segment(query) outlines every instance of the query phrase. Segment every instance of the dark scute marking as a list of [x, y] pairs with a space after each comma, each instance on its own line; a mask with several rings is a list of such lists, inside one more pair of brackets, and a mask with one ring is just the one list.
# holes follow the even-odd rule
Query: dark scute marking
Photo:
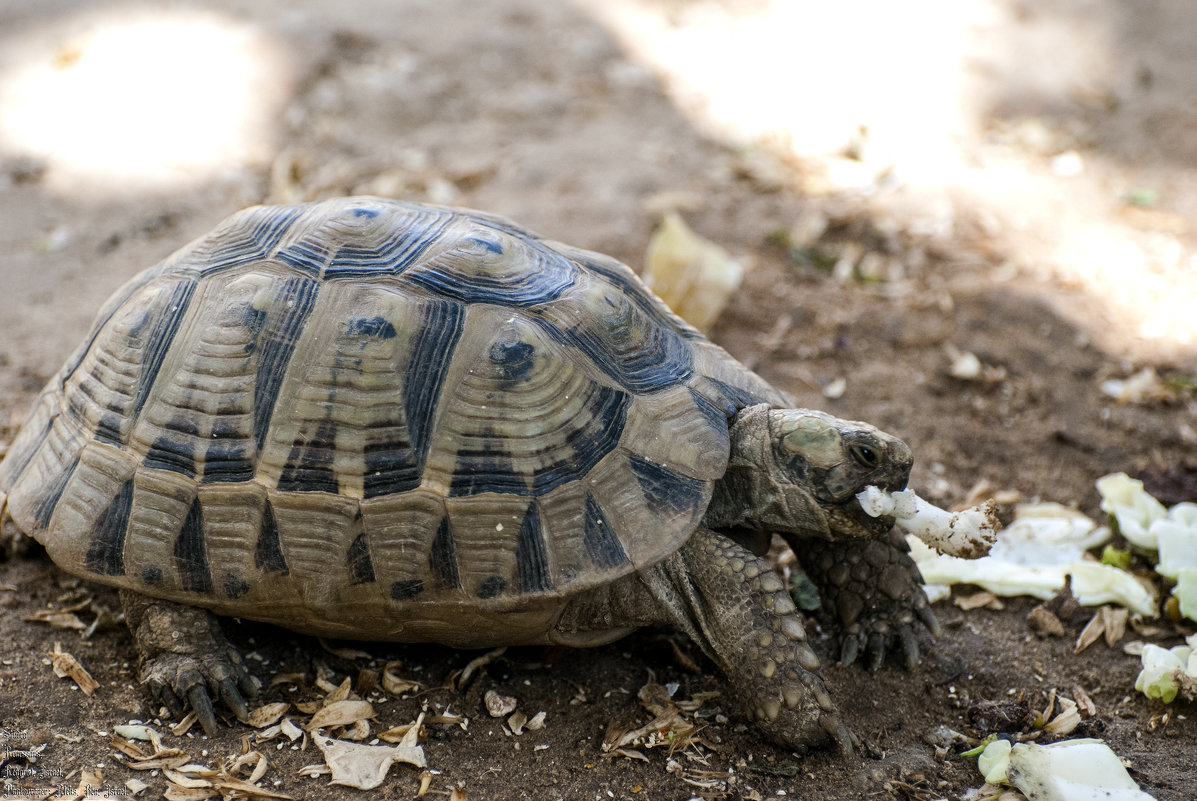
[[418, 333], [414, 338], [407, 372], [404, 376], [402, 393], [407, 425], [415, 461], [422, 472], [429, 445], [435, 408], [455, 349], [461, 336], [464, 324], [464, 309], [460, 304], [450, 301], [433, 301], [424, 307]]
[[386, 239], [370, 247], [346, 246], [339, 249], [324, 272], [325, 277], [331, 279], [347, 278], [384, 272], [399, 274], [420, 258], [427, 248], [438, 239], [456, 215], [441, 210], [424, 209], [401, 228], [395, 227]]
[[438, 586], [443, 589], [454, 589], [461, 588], [455, 551], [455, 544], [447, 516], [442, 517], [429, 554], [429, 564], [432, 574], [437, 577]]
[[726, 411], [726, 407], [720, 408], [702, 395], [691, 389], [690, 394], [697, 408], [707, 421], [710, 427], [719, 430], [726, 431], [729, 426], [729, 419], [735, 414]]
[[301, 434], [295, 441], [276, 487], [281, 491], [300, 492], [322, 491], [337, 494], [339, 487], [333, 467], [336, 431], [336, 424], [331, 421], [322, 421], [313, 436], [306, 438]]
[[481, 599], [490, 599], [496, 597], [506, 589], [507, 581], [498, 575], [488, 577], [479, 587], [476, 594]]
[[441, 296], [469, 303], [489, 303], [502, 306], [526, 307], [551, 302], [558, 299], [575, 281], [576, 267], [569, 259], [531, 240], [527, 241], [531, 246], [525, 271], [520, 276], [502, 275], [494, 276], [481, 272], [471, 273], [467, 278], [454, 269], [444, 269], [433, 263], [425, 263], [417, 270], [407, 273], [405, 277], [425, 290]]
[[489, 492], [519, 495], [527, 495], [533, 493], [527, 484], [528, 477], [517, 474], [509, 455], [498, 438], [486, 438], [478, 446], [459, 450], [449, 490], [450, 497], [467, 496]]
[[701, 502], [705, 482], [682, 475], [664, 466], [633, 455], [628, 458], [634, 474], [650, 506], [665, 511], [670, 514], [689, 513], [695, 511]]
[[315, 303], [318, 283], [295, 275], [288, 279], [279, 291], [276, 306], [280, 311], [264, 326], [259, 341], [260, 357], [254, 381], [254, 430], [258, 451], [262, 449], [277, 400], [277, 395], [298, 338]]
[[183, 591], [208, 594], [212, 592], [213, 586], [204, 539], [202, 506], [197, 497], [192, 503], [185, 521], [175, 542], [173, 552], [175, 566]]
[[271, 504], [268, 500], [264, 506], [259, 533], [255, 549], [255, 566], [264, 572], [279, 572], [286, 575], [290, 572], [281, 548], [277, 523]]
[[396, 601], [405, 601], [414, 598], [423, 592], [424, 588], [423, 580], [418, 579], [409, 579], [405, 580], [399, 580], [392, 583], [390, 591], [390, 597]]
[[352, 584], [372, 583], [376, 580], [365, 532], [361, 532], [353, 541], [347, 551], [346, 561]]
[[393, 430], [385, 433], [379, 441], [367, 441], [363, 449], [364, 465], [363, 494], [366, 499], [414, 489], [420, 485], [422, 466], [416, 463], [415, 457], [405, 431], [396, 424]]
[[249, 481], [254, 477], [256, 470], [255, 465], [246, 458], [246, 451], [244, 445], [222, 442], [218, 439], [206, 449], [204, 460], [204, 470], [201, 483], [228, 483]]
[[99, 574], [116, 576], [125, 574], [123, 551], [133, 495], [133, 479], [131, 478], [124, 483], [108, 506], [99, 516], [92, 533], [92, 539], [84, 561], [88, 570]]
[[148, 344], [144, 352], [142, 368], [138, 378], [138, 385], [132, 409], [133, 416], [139, 414], [157, 377], [166, 353], [170, 347], [183, 319], [186, 314], [195, 289], [195, 281], [184, 280], [177, 282], [171, 291], [170, 297], [154, 321], [152, 332], [146, 335]]
[[489, 358], [496, 367], [501, 380], [509, 385], [523, 382], [528, 379], [534, 366], [535, 348], [529, 343], [517, 341], [515, 342], [497, 342], [492, 345], [489, 352]]
[[35, 525], [40, 529], [45, 529], [49, 524], [52, 516], [65, 488], [78, 464], [77, 455], [72, 462], [63, 468], [49, 485], [43, 488], [43, 492], [34, 509], [34, 517]]
[[380, 212], [376, 209], [360, 207], [353, 209], [354, 217], [359, 217], [376, 218]]
[[237, 599], [242, 597], [249, 592], [250, 584], [243, 578], [231, 572], [226, 572], [224, 579], [224, 592], [226, 596], [231, 599]]
[[682, 338], [688, 340], [705, 340], [706, 336], [671, 313], [662, 310], [658, 303], [659, 299], [634, 276], [629, 277], [617, 271], [592, 262], [587, 262], [586, 266], [588, 270], [601, 275], [621, 290], [643, 312], [648, 316], [659, 320], [665, 323]]
[[169, 432], [158, 437], [148, 450], [142, 463], [144, 467], [152, 469], [166, 470], [184, 475], [190, 478], [194, 478], [196, 474], [193, 446], [192, 442], [180, 436], [172, 436]]
[[516, 560], [517, 574], [516, 578], [519, 589], [524, 592], [542, 592], [550, 590], [553, 586], [549, 573], [546, 544], [544, 540], [539, 512], [535, 503], [529, 503], [522, 522], [517, 543]]
[[225, 235], [222, 241], [222, 246], [214, 250], [209, 261], [199, 269], [199, 275], [208, 275], [230, 269], [249, 262], [260, 260], [275, 250], [295, 219], [304, 211], [303, 207], [274, 206], [256, 210], [253, 214], [257, 221], [251, 230], [242, 233], [235, 239]]
[[585, 507], [585, 516], [583, 534], [583, 541], [588, 554], [595, 565], [601, 568], [614, 568], [630, 563], [629, 557], [594, 497], [588, 492]]
[[93, 435], [97, 441], [118, 446], [122, 445], [120, 429], [121, 419], [120, 415], [110, 412], [105, 412], [98, 421], [96, 429]]
[[634, 393], [652, 393], [685, 383], [693, 374], [693, 355], [690, 346], [657, 314], [641, 316], [637, 325], [613, 325], [602, 328], [602, 320], [595, 319], [589, 326], [561, 329], [548, 320], [533, 318], [547, 336], [560, 343], [579, 350], [612, 380]]
[[163, 574], [161, 569], [157, 567], [148, 567], [143, 569], [141, 576], [142, 583], [148, 586], [155, 587], [161, 585], [163, 580]]
[[328, 253], [308, 240], [304, 239], [277, 253], [274, 258], [297, 272], [313, 278], [318, 277], [328, 257]]
[[501, 244], [492, 240], [485, 239], [478, 237], [468, 237], [468, 239], [484, 247], [489, 251], [496, 254], [503, 254], [503, 249]]
[[346, 333], [351, 336], [358, 336], [385, 339], [393, 339], [397, 333], [392, 323], [380, 316], [369, 318], [359, 318], [353, 319], [348, 322]]
[[708, 377], [708, 380], [718, 388], [722, 394], [722, 402], [725, 414], [730, 417], [746, 407], [769, 401], [767, 399], [753, 393], [749, 390]]
[[581, 479], [604, 457], [617, 446], [625, 426], [627, 410], [632, 396], [615, 389], [603, 386], [594, 388], [589, 407], [578, 417], [575, 429], [569, 433], [569, 451], [558, 461], [547, 465], [532, 475], [517, 475], [500, 438], [484, 438], [479, 446], [458, 451], [450, 488], [450, 496], [460, 496], [491, 492], [520, 495], [543, 495], [569, 482]]

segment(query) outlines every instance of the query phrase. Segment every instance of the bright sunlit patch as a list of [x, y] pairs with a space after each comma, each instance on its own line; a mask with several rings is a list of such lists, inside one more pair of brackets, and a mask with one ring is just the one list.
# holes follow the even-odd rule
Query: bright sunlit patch
[[283, 50], [254, 27], [210, 14], [158, 10], [151, 14], [111, 16], [97, 19], [84, 33], [56, 35], [52, 32], [20, 58], [12, 58], [0, 80], [0, 148], [13, 153], [46, 159], [48, 167], [47, 181], [69, 185], [81, 179], [118, 180], [125, 184], [160, 185], [191, 181], [265, 157], [289, 80]]

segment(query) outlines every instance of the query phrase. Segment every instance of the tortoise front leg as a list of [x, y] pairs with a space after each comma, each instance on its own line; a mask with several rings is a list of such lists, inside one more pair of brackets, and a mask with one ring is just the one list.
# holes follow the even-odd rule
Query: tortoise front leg
[[212, 698], [223, 702], [241, 721], [247, 718], [249, 712], [245, 699], [257, 695], [257, 683], [245, 668], [241, 656], [226, 640], [214, 615], [205, 610], [151, 598], [123, 589], [120, 593], [128, 624], [141, 658], [140, 680], [155, 700], [165, 705], [175, 717], [183, 717], [187, 703], [194, 709], [205, 732], [211, 736], [218, 729]]
[[861, 657], [871, 670], [878, 670], [889, 650], [900, 651], [907, 669], [913, 669], [919, 660], [917, 633], [920, 623], [934, 635], [940, 634], [940, 625], [931, 610], [922, 586], [921, 576], [901, 532], [895, 528], [878, 540], [831, 540], [785, 536], [806, 572], [818, 588], [822, 601], [822, 613], [829, 624], [839, 632], [841, 663], [851, 664]]
[[846, 753], [859, 741], [840, 721], [822, 678], [817, 672], [818, 660], [806, 641], [803, 625], [780, 577], [760, 559], [728, 537], [707, 529], [699, 529], [675, 555], [641, 575], [658, 601], [719, 666], [734, 689], [745, 712], [767, 736], [788, 748], [803, 749], [832, 737]]

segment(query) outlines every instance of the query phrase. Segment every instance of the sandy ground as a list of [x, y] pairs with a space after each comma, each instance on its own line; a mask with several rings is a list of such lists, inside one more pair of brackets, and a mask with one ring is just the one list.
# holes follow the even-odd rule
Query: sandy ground
[[[35, 394], [81, 338], [101, 301], [122, 282], [245, 205], [367, 193], [490, 209], [553, 238], [612, 254], [638, 269], [661, 209], [678, 208], [693, 228], [753, 265], [711, 336], [802, 404], [873, 423], [907, 440], [918, 459], [911, 485], [944, 505], [961, 501], [977, 483], [1098, 513], [1094, 479], [1116, 470], [1139, 474], [1168, 503], [1197, 498], [1194, 363], [1196, 348], [1193, 216], [1197, 211], [1197, 17], [1187, 0], [1084, 0], [834, 4], [682, 0], [439, 2], [129, 4], [50, 1], [0, 5], [0, 444], [9, 441]], [[645, 632], [597, 651], [511, 650], [460, 691], [442, 685], [477, 654], [359, 644], [370, 655], [346, 658], [280, 629], [230, 622], [228, 632], [261, 678], [302, 673], [267, 690], [265, 701], [308, 700], [322, 696], [316, 679], [365, 681], [389, 659], [427, 689], [400, 697], [375, 693], [376, 731], [450, 709], [470, 724], [426, 724], [430, 792], [477, 798], [959, 798], [982, 782], [972, 760], [940, 753], [926, 739], [940, 725], [978, 735], [977, 703], [1023, 698], [1032, 710], [1081, 686], [1097, 706], [1080, 731], [1107, 739], [1156, 799], [1192, 799], [1197, 738], [1192, 705], [1168, 709], [1132, 692], [1138, 659], [1100, 643], [1077, 655], [1072, 642], [1091, 612], [1064, 615], [1067, 636], [1039, 639], [1025, 624], [1032, 602], [1020, 598], [997, 610], [936, 605], [946, 633], [921, 639], [925, 659], [915, 671], [828, 666], [825, 673], [846, 721], [870, 746], [847, 762], [827, 752], [798, 758], [763, 743], [712, 700], [702, 748], [638, 759], [603, 757], [599, 747], [610, 724], [632, 728], [649, 720], [635, 695], [646, 682], [678, 683], [678, 699], [722, 688], [698, 653], [672, 631]], [[150, 783], [141, 798], [162, 795], [165, 777], [124, 767], [108, 741], [113, 725], [156, 717], [137, 687], [131, 642], [123, 627], [102, 627], [88, 638], [25, 618], [83, 597], [114, 610], [114, 594], [78, 584], [37, 554], [0, 565], [0, 732], [14, 749], [45, 745], [37, 776], [8, 787], [78, 786], [85, 773], [122, 790], [130, 777]], [[297, 775], [321, 755], [272, 741], [258, 747], [270, 760], [261, 786], [298, 798], [360, 798], [361, 793]], [[247, 750], [245, 726], [213, 737], [165, 735], [193, 761], [213, 765]], [[514, 737], [487, 714], [482, 698], [489, 689], [514, 697], [529, 716], [545, 710], [545, 728]], [[1100, 386], [1150, 366], [1167, 380], [1160, 398], [1117, 403]], [[46, 666], [56, 641], [82, 661], [100, 685], [87, 697]], [[405, 799], [420, 789], [420, 770], [397, 765], [376, 796]], [[1184, 627], [1158, 623], [1133, 627], [1127, 638], [1176, 645]], [[979, 378], [952, 377], [953, 358], [967, 351], [981, 361]], [[816, 642], [825, 658], [834, 642], [822, 632]]]

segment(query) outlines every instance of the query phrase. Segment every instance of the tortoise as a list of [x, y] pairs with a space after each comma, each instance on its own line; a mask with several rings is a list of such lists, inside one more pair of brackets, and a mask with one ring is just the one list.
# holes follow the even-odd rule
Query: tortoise
[[43, 390], [0, 465], [0, 500], [7, 522], [39, 542], [66, 571], [120, 589], [148, 693], [178, 717], [190, 704], [207, 733], [216, 731], [215, 700], [243, 719], [257, 686], [213, 615], [253, 619], [314, 635], [478, 648], [509, 644], [603, 645], [651, 623], [679, 624], [724, 673], [741, 714], [775, 742], [797, 751], [829, 740], [847, 751], [859, 740], [841, 723], [798, 613], [779, 575], [761, 558], [774, 532], [786, 539], [821, 592], [848, 663], [867, 651], [876, 667], [891, 646], [918, 660], [915, 619], [936, 630], [914, 566], [889, 518], [866, 516], [854, 495], [868, 484], [895, 491], [905, 488], [913, 458], [905, 443], [870, 426], [803, 409], [672, 313], [628, 268], [612, 258], [550, 241], [489, 214], [358, 196], [303, 205], [250, 207], [130, 281], [104, 305], [91, 332]]

